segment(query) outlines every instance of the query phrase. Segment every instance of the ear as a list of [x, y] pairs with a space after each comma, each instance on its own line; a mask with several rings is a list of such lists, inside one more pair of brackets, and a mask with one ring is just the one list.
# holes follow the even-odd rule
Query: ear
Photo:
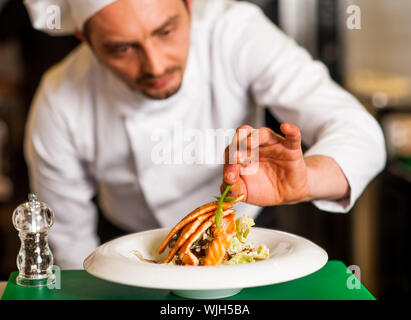
[[74, 32], [75, 37], [81, 41], [83, 42], [87, 42], [86, 38], [82, 32], [80, 30], [76, 29]]

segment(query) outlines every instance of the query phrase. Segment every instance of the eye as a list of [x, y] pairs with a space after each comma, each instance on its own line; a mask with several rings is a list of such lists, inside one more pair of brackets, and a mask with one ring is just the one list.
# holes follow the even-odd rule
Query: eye
[[129, 46], [121, 46], [119, 47], [118, 47], [116, 51], [117, 51], [117, 53], [123, 54], [128, 52], [131, 47]]
[[171, 34], [173, 30], [171, 29], [166, 29], [162, 31], [158, 34], [162, 37], [166, 37], [170, 35], [171, 35]]

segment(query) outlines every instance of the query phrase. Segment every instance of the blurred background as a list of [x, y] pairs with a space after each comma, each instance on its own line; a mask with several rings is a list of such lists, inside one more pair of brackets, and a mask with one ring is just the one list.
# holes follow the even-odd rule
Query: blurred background
[[[332, 78], [356, 96], [380, 123], [385, 134], [389, 160], [385, 169], [367, 188], [352, 210], [347, 214], [332, 214], [319, 211], [311, 203], [295, 205], [265, 208], [256, 224], [297, 234], [312, 240], [327, 251], [330, 259], [338, 259], [349, 265], [359, 266], [361, 273], [357, 275], [372, 294], [379, 299], [392, 299], [405, 298], [410, 293], [410, 248], [409, 217], [411, 210], [411, 21], [411, 0], [388, 1], [384, 0], [254, 0], [277, 25], [311, 53], [315, 59], [323, 61], [329, 69]], [[12, 271], [16, 270], [16, 258], [20, 244], [17, 234], [11, 223], [12, 211], [20, 204], [26, 201], [29, 188], [26, 166], [22, 150], [25, 121], [32, 97], [43, 73], [79, 44], [74, 37], [50, 37], [32, 29], [27, 13], [21, 0], [0, 0], [0, 281], [6, 281]], [[266, 113], [266, 124], [277, 131], [279, 125], [275, 118]], [[353, 8], [360, 11], [360, 20], [352, 21]]]

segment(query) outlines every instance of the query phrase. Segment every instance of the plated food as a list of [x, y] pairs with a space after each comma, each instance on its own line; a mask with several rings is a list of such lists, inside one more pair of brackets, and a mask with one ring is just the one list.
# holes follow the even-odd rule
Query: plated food
[[[231, 264], [248, 263], [266, 259], [269, 255], [269, 250], [263, 243], [257, 246], [247, 239], [251, 227], [255, 224], [252, 218], [245, 215], [236, 218], [234, 204], [244, 200], [244, 196], [242, 195], [236, 198], [229, 198], [221, 199], [208, 203], [197, 208], [184, 217], [181, 221], [174, 226], [162, 242], [158, 249], [158, 253], [161, 254], [168, 249], [169, 252], [166, 258], [158, 263], [174, 265], [207, 266], [214, 266], [224, 264]], [[140, 259], [144, 259], [138, 252], [134, 252]], [[222, 213], [218, 215], [219, 209]]]

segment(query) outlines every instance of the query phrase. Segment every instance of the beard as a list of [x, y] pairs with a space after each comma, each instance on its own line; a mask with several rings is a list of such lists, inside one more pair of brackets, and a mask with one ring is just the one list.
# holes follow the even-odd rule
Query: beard
[[182, 82], [180, 82], [180, 83], [176, 88], [168, 90], [164, 92], [158, 93], [151, 93], [146, 90], [138, 90], [146, 97], [155, 100], [163, 100], [167, 99], [172, 96], [178, 93], [181, 88], [182, 84]]
[[180, 66], [168, 69], [165, 73], [159, 76], [154, 76], [150, 74], [146, 74], [139, 78], [136, 82], [137, 90], [141, 92], [145, 96], [151, 99], [158, 100], [163, 100], [168, 98], [174, 95], [181, 89], [182, 83], [182, 79], [179, 79], [178, 84], [166, 90], [160, 90], [160, 92], [156, 92], [156, 90], [148, 89], [146, 88], [148, 83], [151, 81], [155, 81], [164, 77], [166, 77], [181, 70]]

